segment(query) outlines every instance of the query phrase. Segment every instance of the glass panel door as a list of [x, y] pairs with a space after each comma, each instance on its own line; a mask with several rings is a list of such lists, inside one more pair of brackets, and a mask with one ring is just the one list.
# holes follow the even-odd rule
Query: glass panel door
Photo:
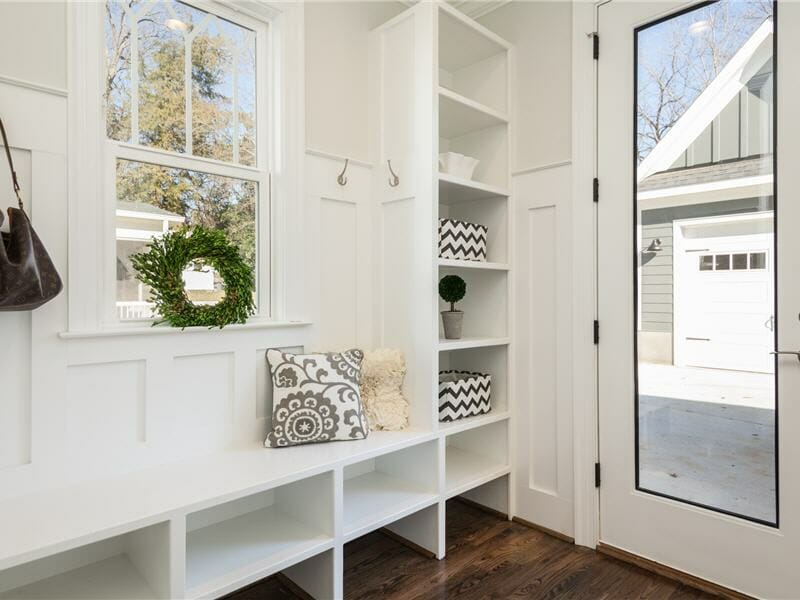
[[636, 295], [637, 447], [637, 489], [765, 523], [777, 524], [776, 413], [775, 325], [774, 71], [773, 66], [774, 24], [772, 2], [721, 0], [675, 14], [635, 30], [636, 161], [635, 176]]

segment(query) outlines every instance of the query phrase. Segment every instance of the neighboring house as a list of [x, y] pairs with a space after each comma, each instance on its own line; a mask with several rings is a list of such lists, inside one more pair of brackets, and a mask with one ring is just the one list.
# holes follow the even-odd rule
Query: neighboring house
[[116, 212], [116, 237], [117, 255], [116, 270], [117, 292], [117, 313], [119, 318], [124, 320], [129, 319], [149, 318], [153, 316], [146, 286], [137, 280], [135, 271], [129, 258], [132, 254], [142, 251], [153, 238], [161, 236], [172, 228], [182, 225], [186, 221], [183, 216], [166, 211], [150, 204], [118, 201]]
[[773, 201], [772, 21], [764, 22], [639, 166], [637, 174], [639, 222], [641, 229], [639, 284], [641, 295], [639, 322], [639, 350], [641, 361], [680, 365], [767, 372], [773, 368], [768, 352], [772, 349], [773, 311]]

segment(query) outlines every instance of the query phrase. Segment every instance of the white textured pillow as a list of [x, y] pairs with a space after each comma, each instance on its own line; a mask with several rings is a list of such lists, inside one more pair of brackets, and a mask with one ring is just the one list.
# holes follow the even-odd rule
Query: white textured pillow
[[363, 351], [355, 349], [339, 353], [297, 355], [270, 348], [267, 352], [273, 383], [273, 408], [272, 429], [266, 438], [265, 445], [273, 447], [284, 447], [308, 443], [367, 438], [369, 430], [368, 421], [361, 402], [360, 387], [361, 366]]
[[403, 396], [402, 387], [406, 371], [404, 357], [402, 351], [391, 349], [379, 349], [366, 353], [362, 364], [361, 395], [371, 428], [375, 430], [399, 430], [407, 428], [409, 423], [409, 407], [407, 399]]

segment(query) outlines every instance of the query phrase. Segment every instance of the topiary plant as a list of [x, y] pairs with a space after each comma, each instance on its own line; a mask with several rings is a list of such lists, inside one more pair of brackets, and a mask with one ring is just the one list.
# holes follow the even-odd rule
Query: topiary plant
[[466, 293], [466, 282], [460, 277], [456, 275], [446, 275], [440, 280], [438, 288], [440, 297], [445, 301], [450, 303], [450, 308], [451, 312], [456, 312], [455, 303], [463, 299]]

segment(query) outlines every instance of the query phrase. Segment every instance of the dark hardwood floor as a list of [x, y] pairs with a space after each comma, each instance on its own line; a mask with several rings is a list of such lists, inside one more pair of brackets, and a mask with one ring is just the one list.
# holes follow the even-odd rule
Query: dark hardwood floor
[[[715, 598], [693, 588], [584, 548], [576, 546], [520, 524], [505, 521], [453, 499], [447, 505], [447, 558], [441, 561], [426, 558], [378, 531], [348, 544], [345, 548], [344, 590], [348, 600], [498, 599], [626, 599], [682, 600]], [[281, 580], [272, 577], [231, 595], [227, 600], [299, 600], [297, 596]]]

